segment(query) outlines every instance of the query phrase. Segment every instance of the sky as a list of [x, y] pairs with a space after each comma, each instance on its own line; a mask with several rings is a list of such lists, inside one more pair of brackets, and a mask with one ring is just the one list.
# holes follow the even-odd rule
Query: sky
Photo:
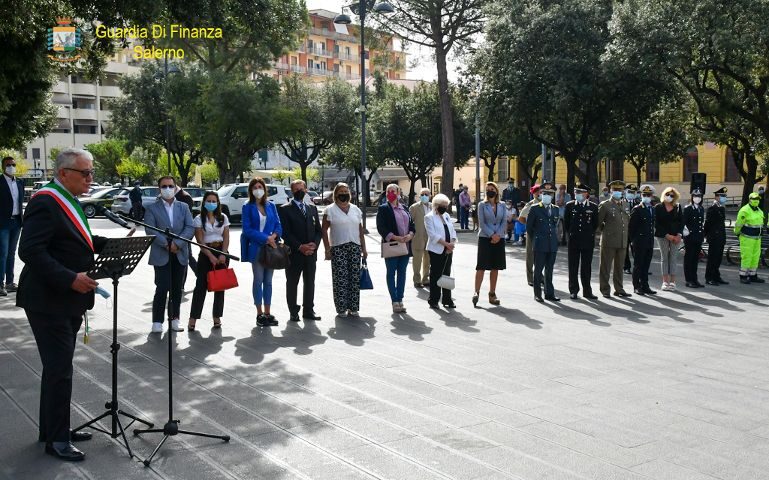
[[[429, 49], [412, 43], [406, 46], [408, 72], [405, 78], [412, 79], [432, 81], [437, 80], [437, 72], [435, 62], [431, 57]], [[324, 9], [339, 13], [341, 13], [342, 7], [351, 4], [353, 0], [306, 0], [308, 9]], [[457, 65], [450, 60], [448, 64], [449, 78], [452, 82], [456, 80], [456, 69]], [[352, 21], [357, 21], [354, 17]]]

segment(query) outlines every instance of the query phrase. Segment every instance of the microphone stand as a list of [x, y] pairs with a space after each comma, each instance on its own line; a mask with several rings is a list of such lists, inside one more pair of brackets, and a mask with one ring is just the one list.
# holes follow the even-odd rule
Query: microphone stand
[[[157, 453], [168, 439], [179, 434], [220, 439], [227, 443], [231, 438], [227, 435], [218, 435], [178, 429], [180, 420], [174, 419], [173, 410], [173, 374], [172, 367], [173, 355], [172, 332], [169, 328], [168, 337], [168, 422], [164, 424], [163, 429], [133, 429], [134, 437], [146, 433], [162, 433], [163, 437], [148, 458], [142, 461], [147, 468]], [[173, 282], [173, 276], [171, 268], [172, 255], [171, 246], [174, 239], [183, 241], [190, 245], [194, 245], [233, 260], [240, 260], [238, 257], [182, 237], [170, 231], [170, 227], [162, 229], [131, 218], [121, 213], [117, 213], [122, 219], [144, 227], [148, 229], [165, 235], [167, 242], [167, 246], [169, 266], [169, 302], [172, 302]]]

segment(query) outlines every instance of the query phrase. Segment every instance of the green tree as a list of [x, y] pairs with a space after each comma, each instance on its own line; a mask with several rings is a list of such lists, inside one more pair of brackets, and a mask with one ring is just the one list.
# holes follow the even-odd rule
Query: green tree
[[126, 142], [115, 138], [111, 138], [100, 142], [84, 146], [94, 157], [95, 180], [103, 182], [115, 183], [116, 179], [121, 176], [118, 168], [121, 163], [128, 155], [126, 148]]
[[308, 166], [318, 159], [322, 152], [334, 145], [341, 144], [348, 140], [355, 128], [356, 118], [355, 114], [356, 102], [353, 88], [345, 82], [338, 80], [331, 80], [318, 87], [307, 82], [294, 75], [285, 80], [281, 94], [281, 103], [290, 116], [291, 126], [278, 142], [278, 146], [289, 160], [299, 165], [302, 180], [307, 181], [306, 170]]
[[132, 181], [139, 180], [147, 180], [148, 175], [151, 171], [151, 167], [137, 158], [127, 157], [117, 167], [117, 172], [120, 177], [126, 179], [128, 186]]
[[207, 161], [203, 163], [195, 166], [196, 173], [200, 171], [202, 184], [212, 184], [218, 180], [219, 180], [219, 173], [218, 168], [216, 163], [212, 161]]
[[170, 153], [172, 162], [178, 172], [181, 185], [186, 186], [192, 165], [202, 162], [204, 157], [199, 145], [183, 133], [171, 114], [174, 109], [190, 102], [188, 83], [183, 81], [184, 72], [176, 75], [171, 75], [164, 81], [162, 68], [155, 64], [146, 63], [137, 76], [123, 76], [119, 82], [124, 96], [111, 102], [112, 116], [109, 137], [127, 139], [129, 149], [150, 144], [164, 149]]
[[488, 0], [395, 0], [391, 2], [396, 12], [383, 21], [385, 25], [411, 42], [431, 49], [436, 59], [438, 91], [440, 102], [440, 117], [442, 172], [441, 192], [452, 198], [453, 194], [454, 170], [459, 164], [456, 159], [461, 157], [455, 147], [455, 137], [454, 105], [452, 101], [452, 92], [448, 78], [447, 59], [450, 53], [467, 47], [482, 30], [484, 22], [484, 13], [483, 6]]

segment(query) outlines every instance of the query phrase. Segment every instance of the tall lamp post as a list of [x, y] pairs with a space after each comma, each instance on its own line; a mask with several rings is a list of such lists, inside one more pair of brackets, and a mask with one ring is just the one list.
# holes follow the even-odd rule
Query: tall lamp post
[[[352, 13], [358, 16], [360, 20], [360, 105], [357, 110], [361, 117], [361, 182], [364, 207], [363, 222], [364, 230], [366, 227], [366, 220], [365, 207], [368, 203], [368, 192], [369, 188], [365, 173], [366, 167], [366, 115], [365, 62], [366, 58], [365, 49], [365, 20], [368, 12], [383, 14], [395, 12], [393, 6], [385, 1], [377, 3], [373, 0], [359, 0], [358, 4], [353, 4], [348, 7]], [[343, 12], [334, 18], [334, 23], [339, 24], [348, 25], [352, 23], [351, 17]]]

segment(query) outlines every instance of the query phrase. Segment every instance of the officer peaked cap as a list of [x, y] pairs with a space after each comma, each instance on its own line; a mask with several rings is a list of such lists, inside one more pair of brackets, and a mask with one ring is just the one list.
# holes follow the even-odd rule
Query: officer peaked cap
[[715, 195], [725, 194], [728, 193], [728, 188], [726, 187], [722, 187], [714, 192], [714, 196]]
[[702, 191], [699, 188], [695, 188], [695, 189], [691, 191], [691, 195], [694, 196], [701, 196], [703, 195]]
[[647, 184], [648, 185], [643, 185], [640, 190], [641, 193], [644, 194], [653, 194], [655, 190], [654, 189], [652, 186]]
[[574, 189], [576, 191], [583, 192], [587, 192], [589, 193], [591, 191], [589, 187], [583, 184], [577, 184]]
[[626, 184], [625, 183], [624, 181], [620, 180], [615, 180], [608, 183], [607, 186], [611, 188], [618, 187], [624, 188]]
[[625, 188], [628, 191], [633, 191], [633, 192], [637, 191], [637, 189], [635, 185], [633, 184], [627, 184]]

